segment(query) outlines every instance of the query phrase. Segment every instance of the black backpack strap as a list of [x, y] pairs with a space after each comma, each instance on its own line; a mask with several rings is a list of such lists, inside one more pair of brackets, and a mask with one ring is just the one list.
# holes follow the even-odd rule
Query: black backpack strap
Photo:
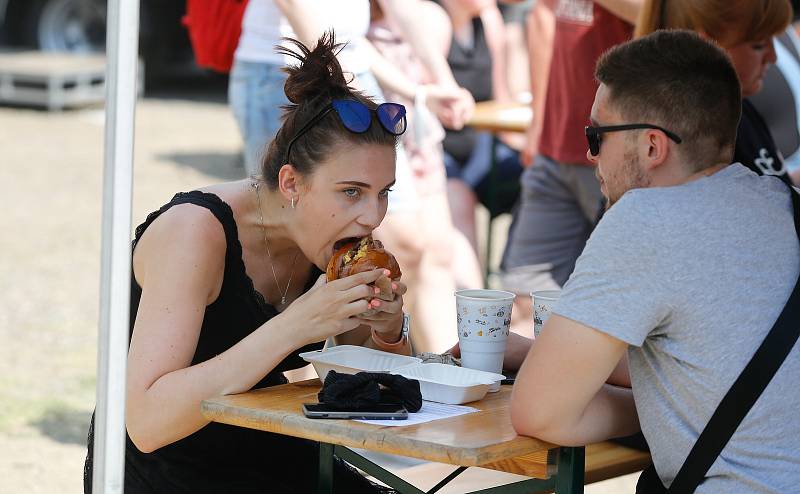
[[[723, 398], [690, 452], [669, 488], [667, 493], [687, 493], [694, 492], [737, 428], [767, 386], [794, 346], [800, 334], [800, 278], [799, 278], [783, 310], [770, 331], [745, 368]], [[800, 194], [790, 186], [790, 192], [794, 214], [795, 229], [800, 239]]]

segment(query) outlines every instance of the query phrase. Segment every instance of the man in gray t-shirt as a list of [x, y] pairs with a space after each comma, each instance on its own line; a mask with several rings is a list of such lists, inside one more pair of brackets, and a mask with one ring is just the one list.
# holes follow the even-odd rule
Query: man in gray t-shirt
[[[601, 187], [610, 207], [589, 240], [553, 312], [519, 372], [512, 400], [512, 420], [518, 432], [565, 445], [580, 444], [631, 434], [640, 427], [649, 443], [659, 478], [669, 486], [716, 407], [768, 333], [787, 300], [800, 272], [800, 246], [794, 227], [789, 189], [777, 179], [757, 176], [740, 164], [730, 164], [739, 108], [738, 82], [729, 61], [717, 48], [686, 32], [660, 32], [620, 46], [605, 54], [596, 68], [600, 85], [592, 111], [592, 127], [587, 129], [591, 159], [597, 163]], [[793, 492], [800, 486], [800, 421], [795, 416], [800, 406], [800, 350], [795, 347], [707, 474], [697, 492]], [[632, 391], [605, 383], [627, 352]]]

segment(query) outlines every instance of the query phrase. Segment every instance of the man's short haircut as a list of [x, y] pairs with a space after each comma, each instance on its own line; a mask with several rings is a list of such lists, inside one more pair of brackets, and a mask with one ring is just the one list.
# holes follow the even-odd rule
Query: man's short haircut
[[677, 146], [684, 160], [690, 160], [696, 171], [723, 161], [731, 162], [741, 111], [741, 89], [736, 72], [726, 53], [713, 43], [702, 39], [694, 32], [683, 30], [661, 30], [638, 39], [621, 44], [609, 50], [598, 61], [595, 74], [598, 81], [609, 89], [609, 105], [627, 121], [619, 123], [647, 123], [659, 125], [679, 135], [684, 141]]

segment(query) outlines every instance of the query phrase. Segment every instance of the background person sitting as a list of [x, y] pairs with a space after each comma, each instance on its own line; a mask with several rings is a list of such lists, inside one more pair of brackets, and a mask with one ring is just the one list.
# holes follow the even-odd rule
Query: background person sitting
[[800, 1], [793, 1], [794, 22], [784, 32], [775, 38], [776, 63], [768, 69], [764, 77], [764, 87], [760, 92], [749, 98], [768, 126], [778, 149], [782, 154], [787, 171], [795, 184], [800, 184], [800, 37], [798, 33], [800, 14]]
[[[455, 226], [466, 236], [473, 248], [477, 253], [477, 237], [475, 227], [475, 208], [478, 202], [486, 206], [492, 216], [505, 212], [510, 212], [518, 196], [518, 181], [522, 171], [517, 152], [501, 142], [493, 147], [493, 134], [466, 127], [462, 129], [447, 129], [443, 144], [449, 203]], [[448, 43], [447, 60], [458, 84], [470, 91], [476, 102], [492, 100], [511, 101], [505, 64], [505, 36], [502, 18], [495, 1], [490, 0], [440, 0], [452, 23], [452, 36]], [[493, 160], [496, 168], [494, 178], [490, 174]], [[502, 183], [503, 192], [491, 188], [499, 188]]]
[[641, 36], [659, 29], [677, 28], [693, 30], [718, 43], [730, 56], [740, 81], [742, 97], [742, 115], [738, 130], [734, 159], [760, 174], [776, 176], [791, 184], [782, 155], [778, 150], [767, 124], [748, 98], [762, 90], [765, 72], [776, 60], [773, 38], [782, 33], [791, 21], [792, 11], [789, 0], [646, 0], [636, 27], [635, 36]]

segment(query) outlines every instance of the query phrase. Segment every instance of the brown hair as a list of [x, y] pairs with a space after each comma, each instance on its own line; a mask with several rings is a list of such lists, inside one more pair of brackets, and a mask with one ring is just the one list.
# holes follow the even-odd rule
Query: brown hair
[[692, 31], [680, 30], [659, 30], [652, 34], [617, 46], [605, 53], [598, 61], [595, 74], [598, 81], [609, 89], [609, 103], [622, 117], [631, 122], [644, 122], [661, 126], [677, 134], [683, 141], [678, 147], [682, 156], [693, 161], [687, 164], [695, 171], [732, 158], [741, 110], [741, 93], [738, 78], [728, 56], [713, 42], [706, 41]]
[[373, 144], [396, 146], [398, 137], [383, 129], [373, 112], [371, 126], [364, 133], [353, 133], [344, 127], [335, 111], [331, 111], [317, 122], [292, 144], [290, 156], [286, 156], [289, 144], [299, 130], [317, 115], [335, 99], [349, 99], [358, 101], [373, 110], [379, 106], [374, 101], [350, 87], [336, 56], [343, 45], [336, 43], [333, 31], [326, 31], [311, 50], [298, 40], [285, 38], [295, 49], [277, 46], [276, 52], [297, 59], [300, 64], [283, 68], [288, 76], [283, 89], [291, 104], [283, 106], [282, 125], [275, 137], [270, 143], [261, 165], [261, 169], [264, 180], [273, 189], [277, 187], [278, 173], [284, 164], [290, 163], [302, 174], [311, 174], [324, 159], [335, 151], [335, 147], [344, 142], [358, 145]]
[[640, 37], [664, 28], [687, 29], [704, 33], [724, 47], [730, 47], [745, 42], [761, 41], [780, 33], [788, 26], [792, 19], [792, 7], [789, 0], [645, 0], [636, 26], [634, 37]]

